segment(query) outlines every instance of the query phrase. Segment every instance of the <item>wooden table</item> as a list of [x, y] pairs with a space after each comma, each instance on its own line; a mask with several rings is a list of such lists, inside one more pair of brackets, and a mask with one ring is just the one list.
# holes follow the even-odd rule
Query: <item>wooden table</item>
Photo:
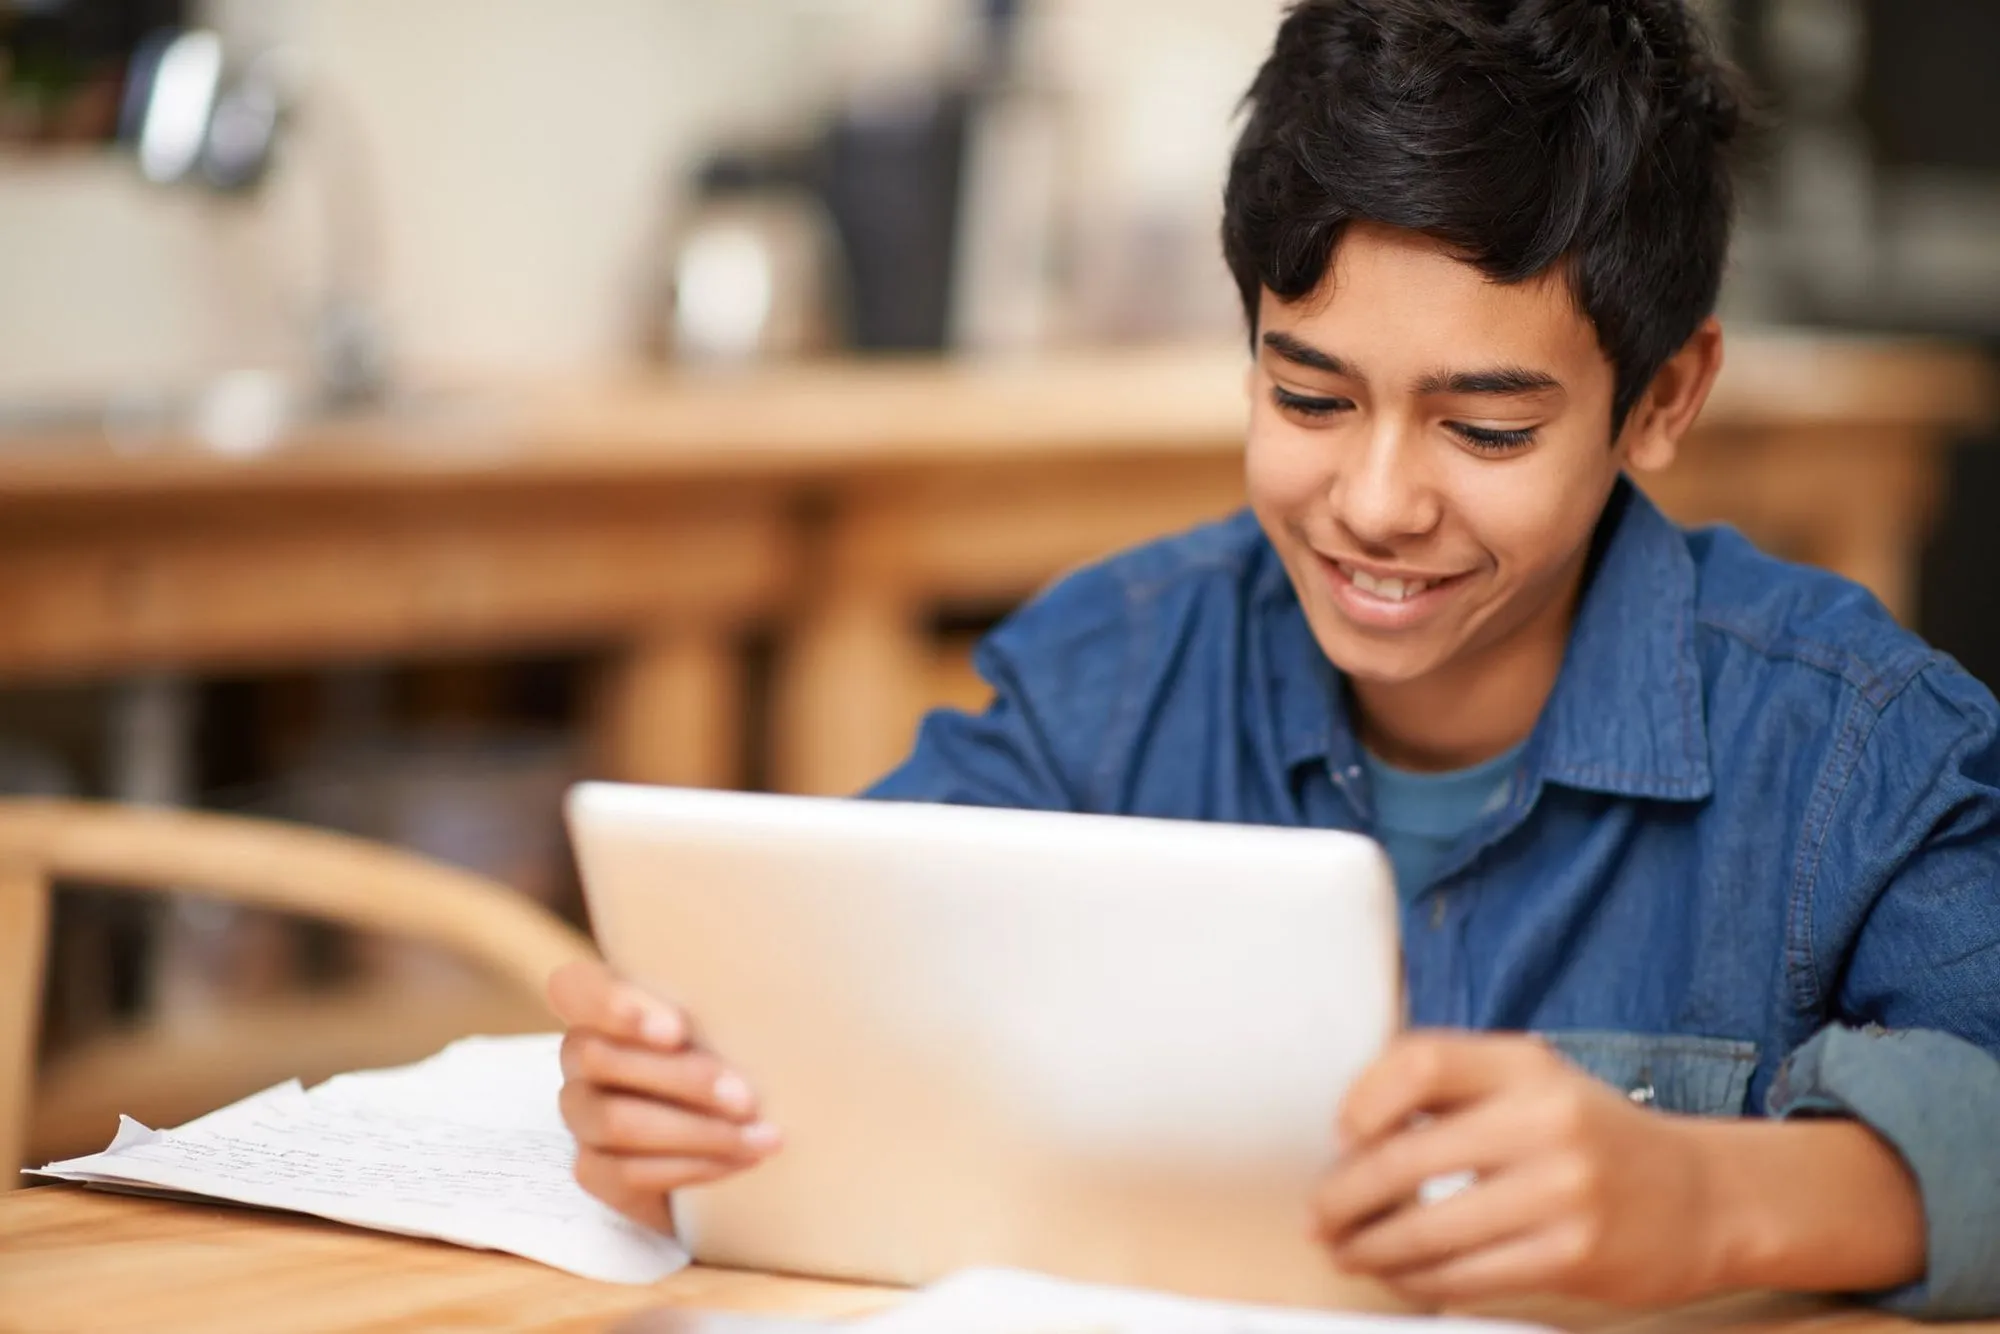
[[161, 671], [265, 670], [357, 660], [529, 652], [551, 646], [599, 647], [609, 652], [594, 704], [594, 769], [608, 776], [703, 785], [728, 784], [739, 772], [737, 636], [778, 616], [793, 576], [792, 527], [781, 496], [665, 466], [644, 475], [562, 466], [562, 449], [522, 440], [514, 416], [483, 402], [408, 419], [371, 418], [301, 431], [260, 457], [227, 458], [178, 437], [133, 444], [97, 437], [0, 443], [0, 683], [93, 679]]
[[[356, 658], [600, 645], [610, 656], [592, 715], [599, 773], [643, 780], [731, 786], [744, 775], [743, 675], [735, 644], [748, 627], [775, 629], [782, 649], [767, 767], [781, 788], [850, 791], [897, 760], [924, 705], [965, 691], [963, 650], [935, 634], [939, 610], [1001, 611], [1074, 564], [1233, 508], [1240, 501], [1244, 350], [1215, 346], [989, 363], [875, 362], [477, 389], [401, 412], [300, 428], [260, 453], [229, 457], [188, 438], [43, 437], [0, 441], [0, 683], [113, 675], [159, 669], [269, 668]], [[1906, 614], [1945, 442], [1955, 429], [1987, 419], [1994, 395], [1984, 358], [1940, 346], [1757, 332], [1732, 335], [1728, 367], [1686, 457], [1654, 490], [1683, 519], [1727, 518], [1775, 549], [1852, 574]]]
[[[319, 1221], [253, 1211], [105, 1196], [65, 1186], [0, 1194], [0, 1334], [122, 1334], [311, 1332], [492, 1329], [551, 1331], [605, 1331], [638, 1311], [669, 1305], [833, 1320], [879, 1311], [899, 1299], [893, 1291], [712, 1270], [688, 1270], [648, 1289], [588, 1282], [520, 1259], [353, 1230]], [[1536, 1304], [1503, 1312], [1573, 1330], [1628, 1334], [1674, 1334], [1699, 1328], [1767, 1334], [1899, 1334], [1924, 1327], [1866, 1310], [1805, 1301], [1747, 1298], [1651, 1316]], [[1952, 1326], [1969, 1334], [2000, 1334], [2000, 1324]]]

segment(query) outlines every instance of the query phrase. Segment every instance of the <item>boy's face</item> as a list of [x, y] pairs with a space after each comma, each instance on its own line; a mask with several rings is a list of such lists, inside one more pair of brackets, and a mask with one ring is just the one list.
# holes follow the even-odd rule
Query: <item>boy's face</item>
[[1596, 522], [1629, 451], [1609, 438], [1615, 373], [1562, 279], [1549, 275], [1514, 286], [1500, 286], [1420, 234], [1357, 224], [1345, 232], [1322, 288], [1295, 304], [1263, 294], [1247, 454], [1248, 490], [1254, 510], [1287, 567], [1317, 641], [1332, 662], [1357, 683], [1402, 685], [1451, 667], [1465, 667], [1525, 635], [1566, 634], [1568, 609]]

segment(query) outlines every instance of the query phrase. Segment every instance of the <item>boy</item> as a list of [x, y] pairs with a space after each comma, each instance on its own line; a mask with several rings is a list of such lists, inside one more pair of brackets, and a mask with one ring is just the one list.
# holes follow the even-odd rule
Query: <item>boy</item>
[[[1301, 0], [1255, 82], [1225, 195], [1224, 245], [1253, 333], [1247, 515], [1130, 553], [1066, 580], [995, 632], [980, 657], [997, 698], [983, 715], [938, 714], [875, 796], [1365, 830], [1389, 847], [1402, 895], [1412, 1032], [1357, 1082], [1340, 1113], [1338, 1163], [1316, 1189], [1317, 1220], [1334, 1259], [1431, 1302], [1545, 1290], [1631, 1303], [1675, 1302], [1738, 1286], [1852, 1293], [1927, 1316], [2000, 1313], [2000, 708], [1986, 691], [1840, 579], [1764, 558], [1731, 532], [1678, 530], [1623, 477], [1669, 464], [1723, 359], [1713, 308], [1727, 249], [1736, 94], [1682, 0]], [[741, 1079], [689, 1040], [689, 1021], [592, 968], [551, 983], [567, 1022], [565, 1112], [580, 1141], [578, 1179], [617, 1208], [663, 1226], [667, 1192], [754, 1164], [779, 1144]], [[1448, 1200], [1416, 1202], [1427, 1178], [1477, 1174]]]

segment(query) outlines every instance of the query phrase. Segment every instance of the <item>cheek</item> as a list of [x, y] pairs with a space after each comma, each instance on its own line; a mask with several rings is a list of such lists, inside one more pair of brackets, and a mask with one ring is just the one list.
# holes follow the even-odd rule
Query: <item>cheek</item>
[[1457, 489], [1460, 503], [1453, 507], [1480, 546], [1521, 577], [1531, 577], [1562, 567], [1589, 538], [1616, 474], [1608, 460], [1601, 470], [1579, 467], [1551, 454], [1530, 457], [1511, 467], [1493, 467], [1473, 461], [1472, 475]]
[[1254, 412], [1247, 436], [1245, 460], [1246, 488], [1252, 507], [1262, 514], [1297, 514], [1324, 500], [1331, 482], [1330, 451], [1317, 447], [1309, 434], [1295, 429], [1266, 411]]

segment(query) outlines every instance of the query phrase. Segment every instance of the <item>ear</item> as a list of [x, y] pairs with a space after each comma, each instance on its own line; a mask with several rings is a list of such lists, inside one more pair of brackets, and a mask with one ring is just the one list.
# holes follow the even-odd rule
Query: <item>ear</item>
[[1719, 321], [1711, 315], [1660, 370], [1632, 410], [1618, 441], [1626, 463], [1641, 472], [1659, 471], [1673, 463], [1680, 442], [1701, 412], [1723, 363], [1723, 334]]

